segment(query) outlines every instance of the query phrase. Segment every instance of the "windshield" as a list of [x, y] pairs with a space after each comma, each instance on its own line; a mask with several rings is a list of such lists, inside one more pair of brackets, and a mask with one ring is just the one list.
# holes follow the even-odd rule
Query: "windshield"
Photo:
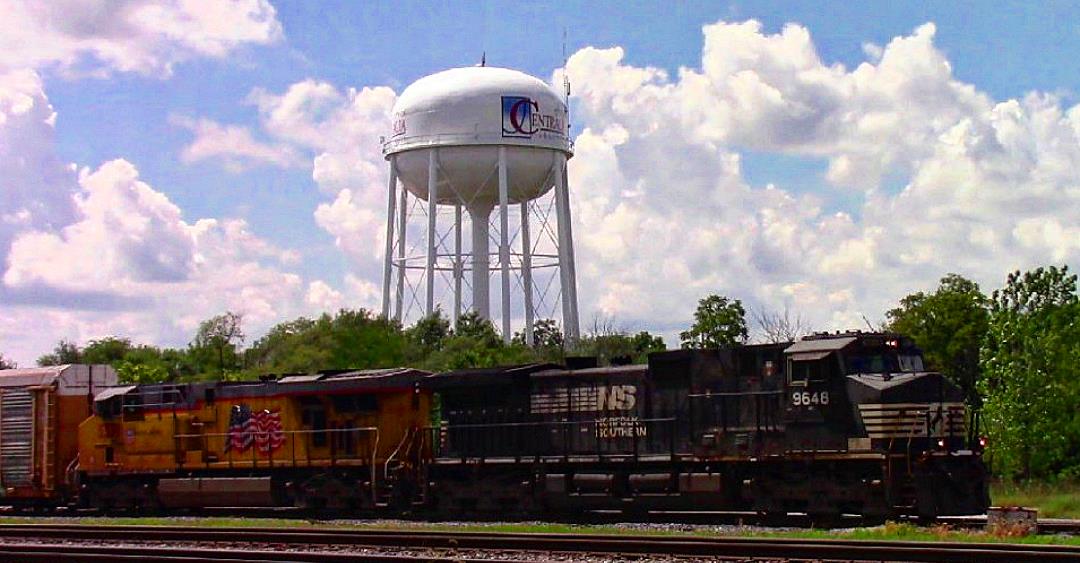
[[858, 355], [848, 356], [846, 360], [846, 370], [847, 374], [870, 373], [884, 373], [915, 372], [924, 371], [923, 358], [917, 354], [876, 353], [867, 353]]

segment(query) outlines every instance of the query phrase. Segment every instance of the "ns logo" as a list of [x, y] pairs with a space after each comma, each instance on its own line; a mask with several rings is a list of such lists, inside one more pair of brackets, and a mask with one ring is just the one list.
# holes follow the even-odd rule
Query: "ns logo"
[[610, 386], [599, 386], [597, 389], [597, 411], [618, 410], [632, 410], [636, 404], [636, 386], [632, 385], [614, 385]]

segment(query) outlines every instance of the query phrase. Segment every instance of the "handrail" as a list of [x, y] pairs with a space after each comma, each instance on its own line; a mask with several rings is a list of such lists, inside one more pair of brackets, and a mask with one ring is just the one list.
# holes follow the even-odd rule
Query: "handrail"
[[67, 466], [65, 470], [65, 479], [67, 485], [74, 485], [74, 478], [77, 472], [79, 463], [79, 457], [77, 454]]
[[[426, 439], [431, 438], [433, 446], [441, 433], [464, 429], [486, 429], [531, 428], [561, 428], [561, 453], [555, 452], [549, 455], [558, 455], [565, 458], [570, 455], [571, 441], [568, 432], [574, 426], [594, 425], [598, 428], [609, 421], [605, 418], [562, 421], [545, 421], [515, 422], [430, 425], [422, 427]], [[678, 417], [663, 417], [661, 418], [633, 419], [634, 428], [642, 427], [646, 423], [667, 423], [671, 429], [668, 434], [669, 448], [674, 457]], [[623, 438], [633, 440], [633, 454], [636, 458], [639, 454], [639, 435], [636, 430]], [[469, 451], [469, 445], [451, 445], [454, 449], [462, 447]], [[435, 458], [446, 454], [447, 452], [439, 451], [434, 454]], [[546, 454], [535, 452], [526, 457], [535, 457]], [[484, 452], [478, 456], [482, 459], [488, 457]], [[466, 452], [461, 452], [463, 456], [467, 456]], [[598, 455], [605, 455], [597, 450]]]
[[389, 466], [391, 462], [397, 455], [406, 442], [410, 437], [412, 432], [412, 428], [409, 428], [403, 436], [401, 440], [384, 462], [384, 470], [383, 474], [384, 478], [388, 480], [389, 472]]
[[[605, 419], [584, 419], [586, 420], [562, 421], [545, 421], [523, 422], [490, 423], [453, 424], [434, 426], [425, 426], [422, 430], [431, 430], [443, 428], [449, 429], [454, 428], [485, 428], [512, 427], [557, 425], [571, 425], [593, 423], [600, 423], [605, 421]], [[636, 422], [642, 423], [647, 422], [675, 422], [679, 419], [675, 417], [667, 417], [663, 418], [636, 419]]]
[[695, 393], [688, 394], [687, 397], [692, 398], [730, 397], [759, 396], [782, 396], [787, 392], [783, 390], [770, 391], [765, 391], [730, 392], [717, 392]]
[[[351, 428], [341, 428], [333, 429], [329, 428], [320, 430], [286, 430], [276, 431], [285, 434], [303, 434], [326, 433], [339, 433], [361, 431], [378, 433], [378, 427], [355, 427]], [[208, 433], [186, 434], [175, 434], [173, 438], [217, 437], [224, 437], [233, 435], [234, 433], [225, 432], [223, 433]], [[256, 431], [240, 431], [245, 434], [258, 435], [269, 434], [274, 431], [254, 430]]]

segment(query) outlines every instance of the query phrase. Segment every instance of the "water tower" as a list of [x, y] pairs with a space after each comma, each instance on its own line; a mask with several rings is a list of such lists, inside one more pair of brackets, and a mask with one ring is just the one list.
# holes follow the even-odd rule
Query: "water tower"
[[566, 162], [572, 155], [567, 106], [562, 95], [537, 78], [513, 70], [484, 66], [451, 69], [421, 78], [403, 91], [393, 110], [393, 130], [382, 146], [390, 171], [382, 314], [406, 323], [441, 308], [455, 321], [463, 312], [471, 309], [494, 321], [490, 291], [492, 269], [499, 273], [501, 295], [496, 307], [503, 337], [509, 341], [515, 323], [532, 344], [532, 326], [535, 319], [560, 316], [565, 337], [575, 340], [579, 333], [575, 273]]

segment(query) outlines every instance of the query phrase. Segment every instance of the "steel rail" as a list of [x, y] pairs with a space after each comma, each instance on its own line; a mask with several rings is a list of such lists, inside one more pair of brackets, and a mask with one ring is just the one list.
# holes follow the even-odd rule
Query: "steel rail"
[[34, 562], [53, 562], [66, 559], [104, 563], [116, 563], [134, 561], [154, 561], [196, 563], [260, 563], [277, 562], [322, 563], [365, 562], [376, 563], [409, 563], [432, 561], [442, 563], [510, 563], [491, 558], [481, 559], [464, 558], [450, 554], [444, 556], [428, 554], [422, 556], [347, 552], [314, 552], [279, 550], [245, 550], [221, 548], [177, 548], [56, 544], [0, 544], [0, 558], [5, 561]]
[[215, 542], [224, 543], [330, 545], [409, 549], [467, 549], [501, 551], [643, 554], [659, 554], [676, 556], [800, 558], [830, 560], [941, 562], [1029, 562], [1080, 561], [1080, 546], [993, 543], [903, 542], [851, 540], [826, 540], [724, 537], [545, 534], [392, 530], [335, 530], [280, 528], [222, 528], [206, 529], [159, 526], [83, 526], [13, 524], [0, 526], [0, 536], [25, 538], [30, 537], [71, 540], [132, 542], [136, 541]]

